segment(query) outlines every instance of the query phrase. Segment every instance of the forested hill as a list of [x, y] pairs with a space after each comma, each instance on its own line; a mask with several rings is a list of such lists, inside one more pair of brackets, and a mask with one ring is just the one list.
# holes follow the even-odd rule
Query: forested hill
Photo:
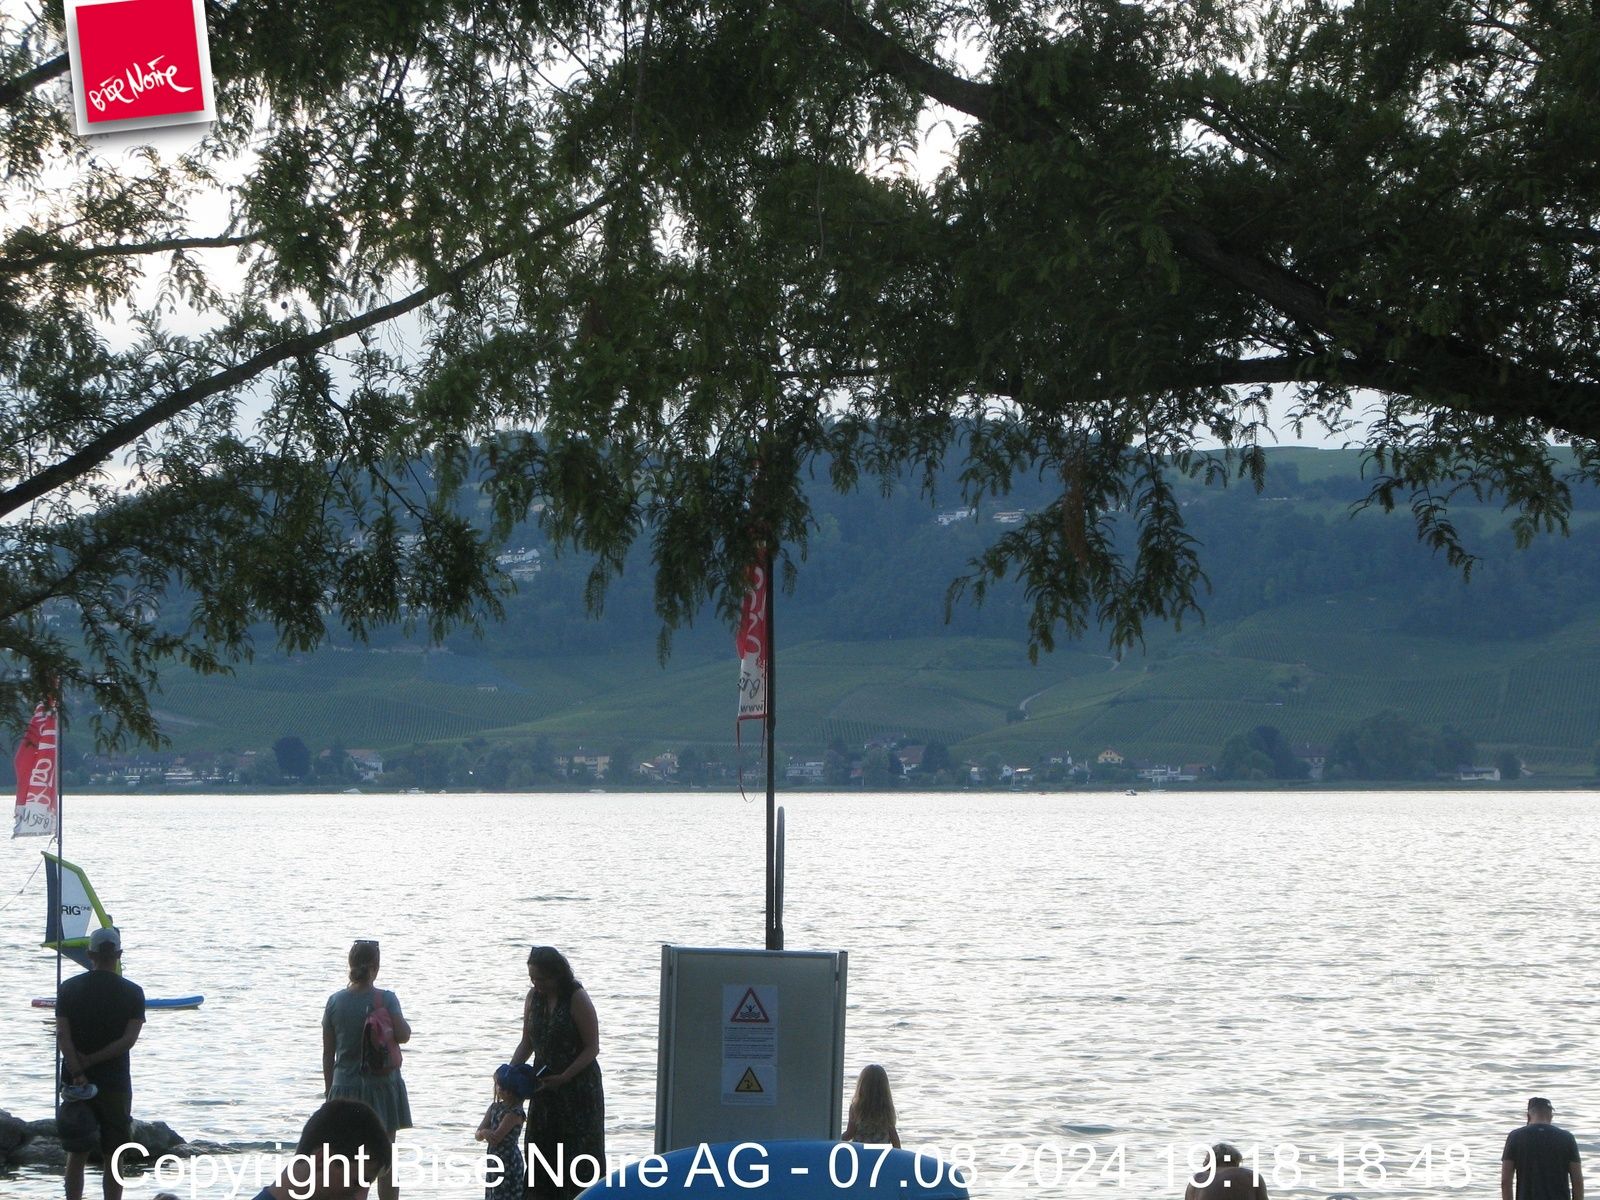
[[[1408, 512], [1351, 511], [1368, 492], [1356, 451], [1271, 450], [1266, 487], [1182, 485], [1183, 509], [1211, 582], [1204, 620], [1149, 632], [1146, 648], [1116, 663], [1097, 634], [1028, 663], [1024, 601], [1014, 588], [995, 589], [981, 608], [959, 601], [945, 623], [946, 588], [1015, 513], [1047, 505], [1052, 494], [1035, 481], [966, 513], [953, 485], [932, 501], [906, 486], [891, 495], [817, 493], [817, 524], [790, 593], [777, 598], [779, 749], [798, 758], [892, 734], [947, 744], [958, 758], [1025, 761], [1065, 751], [1081, 758], [1111, 746], [1127, 758], [1212, 763], [1229, 736], [1269, 723], [1294, 742], [1329, 743], [1353, 725], [1386, 710], [1432, 732], [1449, 725], [1475, 743], [1480, 759], [1510, 748], [1541, 773], [1591, 774], [1600, 724], [1600, 494], [1579, 492], [1570, 536], [1543, 536], [1520, 552], [1498, 507], [1456, 504], [1456, 522], [1481, 557], [1468, 582], [1418, 541]], [[642, 553], [610, 590], [598, 620], [584, 611], [585, 560], [560, 555], [530, 530], [504, 560], [521, 577], [503, 624], [429, 653], [397, 632], [291, 659], [263, 654], [228, 680], [173, 674], [157, 703], [176, 753], [261, 749], [290, 734], [313, 749], [366, 747], [395, 756], [422, 742], [450, 748], [539, 745], [640, 759], [667, 749], [730, 757], [735, 670], [729, 633], [709, 614], [674, 639], [671, 660], [659, 666], [648, 564]]]

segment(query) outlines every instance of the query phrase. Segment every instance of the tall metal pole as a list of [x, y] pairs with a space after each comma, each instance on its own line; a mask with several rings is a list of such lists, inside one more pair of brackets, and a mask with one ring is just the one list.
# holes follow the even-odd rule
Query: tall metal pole
[[[62, 982], [63, 967], [61, 901], [64, 885], [64, 873], [58, 864], [56, 874], [58, 885], [57, 889], [55, 921], [56, 941], [56, 993], [55, 1022], [56, 1036], [54, 1048], [54, 1101], [51, 1112], [58, 1112], [61, 1102], [62, 1058], [60, 1042], [60, 1020], [59, 999]], [[56, 796], [56, 835], [57, 857], [64, 860], [64, 789], [62, 779], [63, 744], [62, 713], [58, 706], [55, 711], [56, 725], [56, 759], [54, 777]]]
[[775, 582], [773, 578], [774, 550], [769, 544], [764, 557], [764, 569], [766, 573], [765, 609], [766, 641], [768, 654], [766, 712], [764, 724], [767, 777], [766, 792], [766, 873], [767, 882], [766, 949], [780, 951], [783, 947], [783, 930], [777, 906], [778, 888], [776, 854], [777, 840], [776, 817], [775, 728], [776, 696], [776, 641], [774, 623], [775, 601]]

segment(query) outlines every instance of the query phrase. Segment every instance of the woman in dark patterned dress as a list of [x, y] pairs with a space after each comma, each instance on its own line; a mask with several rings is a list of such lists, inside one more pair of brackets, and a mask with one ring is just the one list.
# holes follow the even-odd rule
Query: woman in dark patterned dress
[[[605, 1173], [603, 1088], [598, 1062], [598, 1021], [594, 1006], [563, 955], [551, 946], [534, 946], [529, 954], [528, 969], [532, 987], [525, 998], [522, 1038], [510, 1062], [525, 1063], [532, 1055], [534, 1066], [542, 1070], [538, 1090], [529, 1105], [527, 1169], [528, 1196], [543, 1200], [568, 1200]], [[541, 1155], [551, 1170], [546, 1171], [535, 1155]]]

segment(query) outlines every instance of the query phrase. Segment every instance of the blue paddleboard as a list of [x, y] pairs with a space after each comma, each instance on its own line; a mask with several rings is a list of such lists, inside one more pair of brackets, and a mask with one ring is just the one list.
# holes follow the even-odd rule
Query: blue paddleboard
[[[144, 1005], [148, 1009], [192, 1009], [200, 1007], [204, 999], [203, 995], [191, 995], [187, 996], [160, 998], [147, 998]], [[42, 997], [32, 1000], [32, 1007], [52, 1009], [56, 1006], [55, 998]]]

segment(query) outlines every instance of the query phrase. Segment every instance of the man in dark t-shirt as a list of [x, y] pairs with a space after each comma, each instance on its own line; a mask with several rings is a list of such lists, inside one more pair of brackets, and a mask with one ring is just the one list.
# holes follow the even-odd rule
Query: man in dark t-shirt
[[1529, 1099], [1525, 1125], [1514, 1130], [1508, 1135], [1502, 1155], [1501, 1200], [1513, 1200], [1513, 1177], [1515, 1181], [1515, 1200], [1579, 1200], [1583, 1200], [1583, 1181], [1579, 1153], [1574, 1136], [1566, 1130], [1553, 1124], [1553, 1106], [1544, 1096]]
[[[90, 933], [88, 950], [93, 969], [62, 984], [56, 1004], [58, 1037], [67, 1075], [75, 1085], [93, 1084], [97, 1092], [88, 1102], [99, 1123], [104, 1175], [103, 1188], [105, 1200], [120, 1200], [122, 1187], [113, 1168], [116, 1150], [131, 1139], [131, 1078], [129, 1052], [137, 1040], [145, 1018], [145, 997], [142, 988], [121, 977], [118, 970], [122, 949], [118, 930], [105, 926]], [[65, 1181], [66, 1200], [82, 1200], [86, 1154], [77, 1152], [68, 1154]]]

